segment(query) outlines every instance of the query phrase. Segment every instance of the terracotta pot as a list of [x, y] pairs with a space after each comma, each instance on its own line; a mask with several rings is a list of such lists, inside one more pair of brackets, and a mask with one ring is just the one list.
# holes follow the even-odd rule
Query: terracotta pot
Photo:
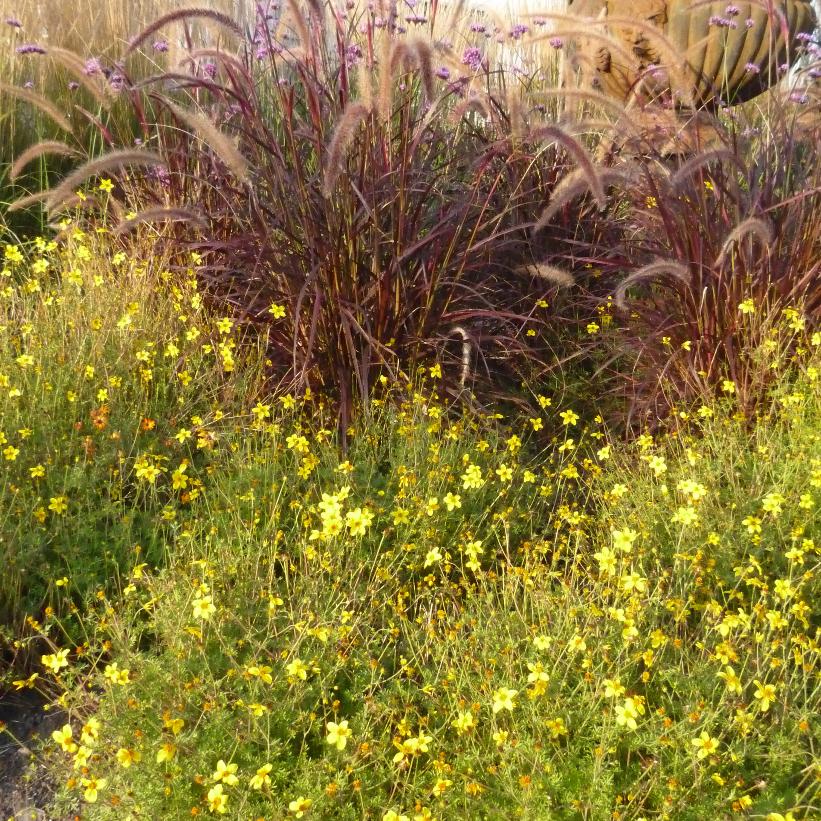
[[[626, 54], [597, 38], [576, 38], [577, 54], [592, 72], [594, 85], [620, 100], [626, 100], [643, 77], [645, 89], [661, 96], [672, 91], [701, 105], [714, 103], [718, 100], [732, 104], [746, 101], [770, 87], [779, 77], [778, 66], [793, 59], [799, 33], [812, 32], [816, 23], [811, 0], [771, 0], [760, 3], [723, 1], [704, 4], [672, 0], [572, 0], [568, 7], [569, 14], [600, 18], [599, 30], [624, 45]], [[652, 65], [670, 65], [672, 61], [662, 42], [640, 26], [630, 25], [630, 19], [651, 24], [663, 33], [676, 52], [684, 58], [684, 73], [653, 77]]]

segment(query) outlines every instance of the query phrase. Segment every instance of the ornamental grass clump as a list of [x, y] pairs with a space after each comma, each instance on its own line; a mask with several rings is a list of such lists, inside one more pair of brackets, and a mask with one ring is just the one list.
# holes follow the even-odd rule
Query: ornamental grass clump
[[[308, 387], [337, 397], [343, 429], [357, 399], [367, 402], [380, 380], [411, 377], [417, 367], [443, 357], [446, 390], [455, 393], [480, 381], [519, 371], [528, 359], [547, 365], [546, 320], [535, 316], [535, 302], [572, 278], [565, 271], [545, 279], [532, 272], [550, 270], [550, 235], [530, 233], [553, 187], [577, 165], [602, 206], [605, 189], [586, 149], [566, 128], [543, 122], [538, 109], [525, 109], [522, 88], [505, 88], [505, 77], [487, 62], [416, 29], [404, 35], [393, 5], [384, 20], [374, 8], [347, 12], [319, 3], [304, 8], [293, 2], [273, 24], [263, 13], [252, 38], [236, 54], [223, 49], [190, 49], [179, 68], [136, 79], [126, 73], [142, 42], [202, 11], [171, 13], [133, 38], [124, 59], [125, 95], [133, 102], [147, 146], [118, 148], [88, 162], [43, 196], [52, 212], [73, 202], [69, 196], [85, 176], [105, 173], [118, 181], [107, 207], [124, 237], [133, 229], [152, 234], [146, 223], [170, 222], [162, 236], [176, 248], [187, 246], [204, 257], [197, 275], [211, 302], [260, 334], [267, 346], [272, 387], [299, 393]], [[576, 211], [566, 208], [552, 230], [574, 232]], [[212, 20], [236, 34], [230, 19]]]

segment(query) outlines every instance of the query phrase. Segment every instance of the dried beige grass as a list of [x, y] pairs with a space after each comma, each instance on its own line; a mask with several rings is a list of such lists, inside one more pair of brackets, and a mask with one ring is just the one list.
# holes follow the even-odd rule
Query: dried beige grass
[[[577, 168], [565, 176], [552, 192], [550, 200], [533, 229], [535, 233], [545, 228], [559, 211], [563, 207], [574, 198], [590, 190], [589, 177], [582, 168]], [[627, 168], [606, 168], [596, 167], [596, 176], [601, 182], [603, 186], [620, 185], [626, 186], [636, 182], [637, 175], [634, 170]]]
[[545, 262], [535, 262], [535, 263], [523, 265], [515, 269], [516, 274], [531, 276], [535, 276], [561, 288], [568, 288], [574, 286], [576, 281], [572, 274], [564, 270], [551, 265]]
[[32, 90], [9, 84], [0, 82], [0, 93], [4, 93], [25, 101], [37, 108], [51, 118], [51, 120], [63, 130], [70, 133], [72, 129], [71, 123], [55, 104], [43, 96]]
[[156, 207], [143, 209], [131, 218], [121, 221], [114, 230], [114, 235], [120, 235], [129, 232], [142, 223], [162, 221], [178, 221], [191, 222], [206, 231], [208, 227], [207, 221], [201, 213], [189, 208], [168, 206], [170, 207]]
[[45, 140], [33, 145], [26, 149], [16, 158], [9, 171], [9, 176], [11, 180], [17, 179], [26, 165], [38, 158], [47, 154], [57, 154], [63, 156], [80, 156], [80, 152], [64, 143], [59, 141]]
[[596, 199], [600, 208], [604, 208], [606, 204], [606, 197], [603, 185], [598, 172], [590, 156], [584, 147], [574, 136], [558, 125], [540, 125], [531, 131], [530, 138], [535, 142], [542, 142], [546, 141], [559, 143], [575, 161], [579, 168], [585, 175], [591, 192]]
[[128, 149], [110, 152], [87, 162], [75, 170], [60, 182], [58, 186], [46, 190], [47, 205], [48, 211], [54, 211], [66, 202], [75, 193], [75, 188], [91, 176], [114, 170], [118, 170], [127, 165], [165, 165], [163, 158], [154, 152]]
[[104, 86], [98, 81], [96, 77], [88, 74], [86, 70], [86, 61], [77, 53], [68, 49], [51, 46], [47, 48], [46, 55], [58, 63], [71, 73], [74, 78], [92, 95], [97, 103], [107, 111], [111, 105], [111, 97], [106, 94]]
[[230, 170], [238, 180], [244, 183], [249, 181], [249, 169], [247, 161], [238, 149], [232, 139], [222, 131], [207, 117], [202, 113], [180, 107], [166, 100], [168, 107], [176, 117], [186, 123], [202, 141], [210, 147]]
[[749, 217], [734, 228], [725, 241], [715, 263], [717, 266], [722, 264], [724, 260], [729, 254], [733, 246], [747, 236], [756, 238], [765, 249], [772, 244], [774, 237], [774, 231], [771, 224], [758, 217]]
[[613, 295], [614, 302], [617, 307], [625, 312], [628, 308], [625, 299], [627, 289], [636, 283], [660, 278], [664, 276], [670, 276], [689, 286], [691, 280], [690, 273], [686, 267], [680, 263], [670, 260], [660, 260], [649, 264], [631, 274], [620, 283]]
[[323, 190], [324, 197], [330, 197], [335, 185], [344, 169], [344, 158], [358, 128], [370, 113], [370, 109], [362, 103], [355, 101], [347, 106], [335, 129], [328, 147], [327, 158], [324, 171]]
[[175, 10], [163, 15], [148, 26], [130, 40], [124, 56], [128, 56], [144, 42], [163, 27], [171, 23], [192, 18], [201, 18], [210, 20], [232, 31], [240, 37], [244, 38], [244, 33], [241, 27], [228, 15], [213, 9], [196, 7]]
[[743, 169], [743, 167], [735, 152], [728, 149], [715, 149], [702, 152], [692, 157], [682, 164], [675, 173], [671, 175], [669, 182], [671, 187], [674, 191], [678, 190], [689, 177], [697, 171], [712, 162], [723, 160], [730, 162]]

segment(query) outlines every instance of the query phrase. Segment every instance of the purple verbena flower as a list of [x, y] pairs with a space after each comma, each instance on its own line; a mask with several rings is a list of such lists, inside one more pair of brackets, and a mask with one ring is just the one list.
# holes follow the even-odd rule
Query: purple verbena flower
[[563, 48], [564, 43], [562, 38], [557, 36], [549, 38], [548, 42], [551, 47], [555, 49], [559, 49]]
[[347, 47], [345, 54], [346, 63], [348, 67], [356, 66], [362, 58], [363, 54], [361, 47], [357, 44], [352, 44]]
[[5, 18], [5, 23], [10, 26], [14, 28], [21, 29], [22, 27], [22, 22], [16, 18], [10, 17]]
[[475, 22], [470, 24], [470, 31], [473, 33], [480, 33], [482, 34], [486, 32], [486, 27], [485, 25]]
[[451, 74], [450, 70], [446, 66], [441, 66], [435, 70], [436, 76], [443, 80], [447, 80], [450, 78]]
[[423, 24], [427, 22], [428, 18], [424, 15], [407, 15], [405, 18], [406, 22], [410, 24]]
[[79, 83], [75, 81], [70, 81], [67, 86], [70, 91], [73, 91], [79, 88]]
[[472, 46], [465, 49], [462, 56], [462, 63], [470, 67], [472, 70], [477, 71], [482, 68], [483, 60], [483, 56], [481, 50], [477, 47]]
[[737, 16], [739, 14], [740, 10], [738, 6], [731, 4], [725, 8], [725, 14], [729, 17]]
[[46, 49], [36, 44], [28, 43], [17, 46], [15, 50], [17, 54], [25, 55], [30, 54], [46, 54]]
[[204, 73], [208, 78], [212, 79], [216, 76], [217, 72], [217, 64], [212, 62], [208, 62], [203, 64], [202, 68]]
[[160, 39], [155, 41], [152, 46], [154, 51], [160, 53], [166, 53], [169, 49], [169, 45], [166, 39]]
[[751, 18], [747, 18], [745, 21], [745, 25], [747, 29], [752, 29], [755, 25], [755, 21]]
[[753, 63], [749, 62], [745, 64], [745, 72], [752, 74], [756, 74], [760, 73], [760, 67]]
[[528, 33], [529, 27], [523, 24], [517, 24], [513, 26], [510, 32], [510, 37], [515, 40], [521, 39], [524, 35]]
[[91, 58], [86, 60], [83, 71], [87, 75], [91, 76], [102, 72], [102, 64], [98, 58]]

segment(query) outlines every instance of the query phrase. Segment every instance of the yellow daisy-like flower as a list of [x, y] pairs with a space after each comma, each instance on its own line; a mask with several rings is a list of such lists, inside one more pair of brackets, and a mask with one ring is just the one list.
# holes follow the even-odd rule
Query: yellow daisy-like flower
[[340, 751], [344, 750], [347, 744], [348, 739], [352, 734], [352, 730], [349, 728], [347, 719], [338, 723], [334, 722], [327, 722], [326, 727], [327, 731], [326, 742]]
[[238, 767], [236, 763], [227, 763], [221, 758], [217, 763], [216, 768], [212, 775], [212, 779], [216, 782], [221, 782], [229, 786], [235, 786], [239, 780], [236, 774]]
[[260, 790], [270, 785], [271, 781], [269, 774], [272, 770], [272, 764], [267, 763], [257, 769], [256, 774], [249, 780], [250, 787], [255, 790]]
[[501, 687], [495, 691], [493, 698], [492, 710], [494, 714], [503, 710], [507, 710], [512, 712], [515, 706], [515, 698], [518, 692], [517, 690], [505, 687]]
[[208, 808], [212, 813], [221, 814], [227, 814], [228, 797], [224, 792], [223, 784], [217, 784], [209, 790], [207, 794]]
[[717, 751], [719, 746], [719, 741], [715, 738], [711, 737], [708, 732], [702, 730], [701, 735], [691, 740], [692, 745], [697, 749], [697, 758], [701, 760], [711, 755]]
[[291, 801], [288, 806], [289, 812], [293, 814], [296, 818], [302, 818], [305, 814], [309, 810], [313, 803], [311, 799], [300, 796], [296, 799]]

